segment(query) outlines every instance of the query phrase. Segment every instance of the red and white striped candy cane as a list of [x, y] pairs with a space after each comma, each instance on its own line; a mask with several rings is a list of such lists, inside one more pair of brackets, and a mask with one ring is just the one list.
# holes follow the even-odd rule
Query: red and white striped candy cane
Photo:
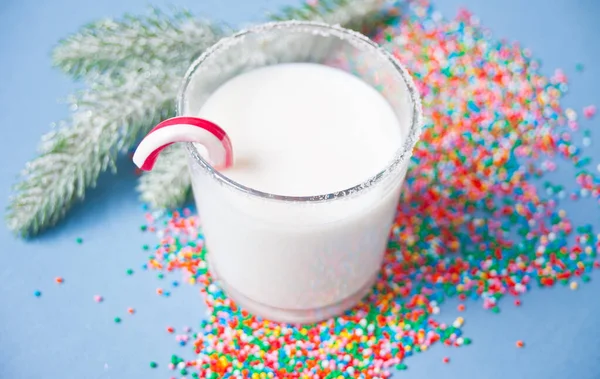
[[230, 167], [233, 163], [233, 155], [231, 142], [226, 132], [217, 125], [209, 121], [194, 117], [174, 117], [160, 123], [149, 132], [142, 140], [138, 146], [133, 156], [133, 162], [142, 170], [148, 171], [152, 169], [157, 158], [160, 152], [172, 143], [181, 142], [194, 142], [202, 145], [206, 148], [208, 155], [208, 159], [214, 167], [221, 169]]

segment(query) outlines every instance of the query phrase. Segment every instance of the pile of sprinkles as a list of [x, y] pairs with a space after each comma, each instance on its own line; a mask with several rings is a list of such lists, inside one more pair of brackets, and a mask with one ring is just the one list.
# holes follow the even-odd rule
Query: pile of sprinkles
[[[584, 148], [574, 145], [574, 131], [580, 128], [576, 110], [563, 110], [558, 102], [568, 87], [565, 74], [558, 69], [551, 77], [543, 77], [529, 51], [513, 43], [495, 41], [470, 13], [462, 10], [454, 20], [445, 20], [425, 1], [413, 0], [391, 8], [387, 22], [372, 36], [403, 62], [414, 77], [423, 99], [425, 126], [421, 142], [417, 145], [391, 236], [381, 275], [369, 297], [346, 314], [317, 324], [302, 326], [279, 324], [254, 317], [232, 303], [208, 275], [203, 238], [198, 229], [198, 218], [188, 210], [161, 215], [148, 214], [148, 224], [141, 229], [156, 232], [160, 240], [147, 265], [148, 269], [182, 272], [185, 281], [200, 286], [210, 314], [194, 333], [177, 334], [171, 326], [167, 330], [183, 345], [193, 346], [195, 356], [188, 360], [174, 354], [166, 364], [176, 376], [196, 378], [388, 378], [393, 369], [407, 370], [406, 358], [430, 348], [434, 343], [457, 347], [471, 344], [471, 339], [461, 334], [462, 316], [448, 324], [435, 321], [441, 302], [450, 297], [479, 300], [485, 308], [498, 313], [502, 298], [509, 296], [520, 306], [519, 296], [535, 286], [552, 286], [560, 282], [575, 290], [580, 282], [589, 281], [591, 269], [600, 267], [596, 255], [600, 248], [600, 235], [595, 234], [590, 225], [574, 225], [567, 215], [566, 202], [588, 197], [600, 202], [600, 180], [590, 157], [584, 157], [585, 147], [591, 145], [591, 133], [584, 130]], [[543, 181], [547, 173], [556, 170], [559, 157], [576, 169], [573, 186]], [[585, 107], [584, 117], [594, 118], [595, 106]], [[518, 340], [515, 347], [524, 347], [526, 342]]]

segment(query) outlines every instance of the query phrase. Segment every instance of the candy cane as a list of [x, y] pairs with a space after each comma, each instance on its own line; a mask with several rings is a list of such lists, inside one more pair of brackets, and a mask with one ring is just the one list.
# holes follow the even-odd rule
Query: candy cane
[[160, 123], [149, 132], [142, 140], [138, 146], [133, 156], [133, 163], [142, 170], [148, 171], [152, 169], [159, 154], [162, 150], [173, 143], [180, 142], [194, 142], [203, 145], [206, 149], [208, 153], [208, 158], [213, 166], [217, 168], [225, 168], [230, 167], [233, 163], [233, 156], [231, 142], [225, 131], [215, 124], [209, 121], [203, 119], [192, 117], [174, 117]]

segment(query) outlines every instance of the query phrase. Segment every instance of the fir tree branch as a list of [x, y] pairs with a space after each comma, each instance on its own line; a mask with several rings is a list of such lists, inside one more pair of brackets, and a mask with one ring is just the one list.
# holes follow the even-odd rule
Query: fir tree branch
[[191, 185], [191, 180], [187, 164], [187, 153], [185, 147], [180, 144], [175, 144], [163, 150], [152, 171], [144, 173], [141, 177], [137, 188], [140, 193], [141, 200], [154, 208], [173, 208], [182, 205], [190, 195]]
[[221, 25], [217, 25], [205, 20], [196, 19], [188, 11], [176, 11], [171, 14], [167, 14], [157, 9], [153, 9], [149, 16], [143, 17], [135, 17], [127, 15], [122, 20], [107, 19], [92, 23], [82, 28], [79, 32], [61, 40], [55, 48], [52, 56], [54, 65], [76, 79], [88, 77], [120, 69], [126, 61], [135, 59], [158, 60], [165, 62], [176, 62], [182, 59], [189, 61], [230, 31]]
[[77, 200], [83, 199], [86, 187], [94, 186], [100, 173], [113, 167], [117, 154], [132, 147], [140, 136], [156, 123], [174, 114], [174, 100], [183, 74], [193, 58], [227, 32], [207, 22], [193, 19], [188, 13], [181, 12], [171, 17], [156, 11], [147, 18], [126, 17], [123, 21], [106, 20], [84, 28], [81, 32], [61, 41], [54, 54], [55, 64], [76, 78], [86, 76], [91, 88], [78, 94], [71, 99], [74, 112], [70, 120], [61, 123], [60, 128], [43, 136], [38, 157], [27, 165], [21, 174], [20, 181], [13, 187], [14, 195], [10, 200], [6, 216], [8, 227], [21, 236], [33, 235], [60, 220]]
[[383, 6], [387, 0], [310, 0], [297, 7], [285, 7], [278, 13], [270, 14], [269, 18], [275, 21], [292, 20], [306, 20], [319, 21], [331, 24], [338, 24], [344, 27], [360, 31], [369, 23], [372, 17], [380, 14]]
[[7, 211], [7, 224], [12, 231], [23, 236], [30, 236], [57, 222], [76, 201], [83, 199], [86, 188], [94, 186], [100, 173], [110, 168], [115, 171], [115, 161], [118, 153], [126, 150], [150, 127], [161, 120], [174, 114], [173, 99], [178, 89], [182, 68], [172, 65], [162, 66], [155, 62], [151, 64], [137, 61], [135, 65], [129, 65], [122, 75], [106, 76], [95, 84], [93, 88], [80, 93], [72, 99], [72, 106], [75, 110], [70, 120], [57, 129], [43, 137], [40, 147], [40, 155], [27, 165], [14, 189], [15, 195], [11, 198]]

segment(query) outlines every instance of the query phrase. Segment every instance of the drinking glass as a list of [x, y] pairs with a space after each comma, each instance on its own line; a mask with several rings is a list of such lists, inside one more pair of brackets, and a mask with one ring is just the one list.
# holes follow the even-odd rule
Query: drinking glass
[[263, 24], [222, 39], [193, 62], [186, 75], [178, 99], [177, 110], [178, 116], [197, 116], [201, 107], [216, 89], [233, 77], [251, 70], [275, 64], [306, 62], [328, 65], [352, 74], [376, 89], [390, 103], [398, 119], [403, 139], [391, 161], [366, 181], [339, 192], [301, 196], [287, 196], [259, 191], [232, 180], [211, 166], [195, 143], [186, 143], [193, 190], [208, 253], [208, 263], [212, 276], [233, 301], [253, 314], [275, 321], [294, 323], [310, 323], [334, 316], [352, 307], [370, 291], [380, 269], [403, 182], [414, 146], [420, 134], [422, 120], [419, 95], [409, 74], [394, 57], [363, 35], [340, 27], [313, 22], [288, 21]]

